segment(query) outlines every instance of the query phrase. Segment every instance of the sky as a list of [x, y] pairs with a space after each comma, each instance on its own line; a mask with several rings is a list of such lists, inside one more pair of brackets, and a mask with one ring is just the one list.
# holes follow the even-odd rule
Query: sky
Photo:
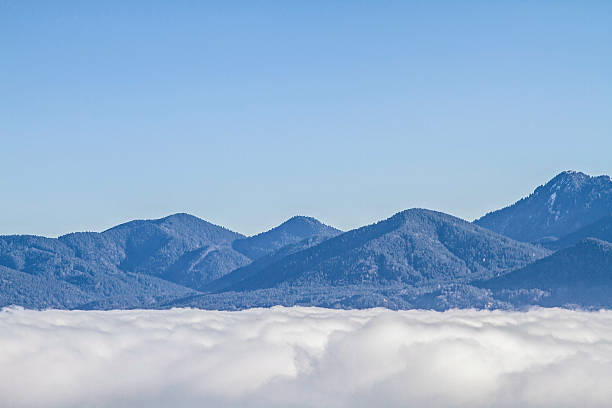
[[297, 214], [313, 216], [338, 228], [349, 229], [377, 221], [409, 207], [426, 207], [471, 220], [515, 201], [563, 170], [572, 169], [595, 175], [612, 173], [612, 1], [339, 1], [277, 2], [116, 1], [94, 2], [0, 0], [0, 234], [24, 233], [56, 236], [73, 231], [99, 231], [130, 219], [156, 218], [183, 211], [248, 235], [266, 230]]

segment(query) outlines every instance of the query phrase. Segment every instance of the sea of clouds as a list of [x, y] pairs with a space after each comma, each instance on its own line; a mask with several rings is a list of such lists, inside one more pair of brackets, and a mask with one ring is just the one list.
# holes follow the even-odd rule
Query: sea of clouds
[[275, 308], [230, 312], [203, 311], [194, 309], [115, 311], [32, 311], [14, 308], [0, 310], [0, 407], [11, 407], [423, 407], [609, 407], [612, 402], [612, 311], [584, 312], [555, 309], [538, 309], [526, 312], [456, 310], [447, 312], [370, 310], [343, 311], [317, 308]]

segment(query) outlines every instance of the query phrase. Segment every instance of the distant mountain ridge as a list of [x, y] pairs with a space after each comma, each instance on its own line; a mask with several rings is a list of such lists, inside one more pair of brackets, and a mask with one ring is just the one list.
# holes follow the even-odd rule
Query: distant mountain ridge
[[222, 291], [231, 286], [239, 283], [248, 277], [256, 276], [270, 266], [280, 261], [287, 256], [300, 252], [317, 245], [332, 237], [328, 235], [314, 235], [293, 244], [289, 244], [273, 252], [267, 254], [256, 259], [251, 263], [235, 270], [218, 279], [211, 282], [203, 288], [205, 292], [217, 292]]
[[[593, 287], [606, 286], [612, 287], [612, 243], [592, 238], [588, 238], [571, 247], [562, 250], [513, 272], [487, 281], [485, 286], [508, 289], [531, 289], [570, 288], [576, 285], [581, 285]], [[609, 296], [612, 298], [612, 291]]]
[[530, 195], [505, 208], [489, 213], [474, 222], [478, 225], [520, 241], [528, 242], [549, 241], [558, 239], [592, 223], [604, 217], [612, 215], [612, 181], [609, 176], [592, 177], [580, 172], [566, 171], [559, 174], [547, 183], [539, 187]]
[[594, 238], [605, 241], [612, 242], [612, 216], [608, 216], [575, 231], [557, 240], [544, 243], [542, 244], [547, 248], [553, 250], [558, 250], [570, 247], [588, 238]]
[[[443, 282], [455, 279], [467, 279], [486, 276], [490, 277], [502, 272], [523, 266], [548, 254], [547, 250], [515, 241], [446, 214], [424, 209], [413, 209], [401, 212], [381, 222], [345, 233], [299, 252], [287, 256], [263, 269], [256, 274], [248, 274], [243, 281], [239, 279], [225, 290], [250, 290], [266, 288], [288, 283], [311, 284], [330, 284], [334, 285], [367, 283], [371, 284]], [[231, 276], [248, 271], [248, 267], [233, 272]]]
[[[0, 236], [0, 263], [4, 286], [0, 284], [0, 306], [15, 303], [31, 306], [104, 308], [149, 307], [161, 302], [195, 293], [212, 281], [251, 262], [251, 258], [231, 248], [235, 241], [248, 239], [243, 235], [213, 224], [188, 214], [178, 213], [160, 219], [131, 221], [101, 232], [86, 232], [66, 234], [56, 239], [36, 236]], [[269, 234], [277, 239], [256, 240], [257, 249], [265, 253], [275, 251], [284, 241], [293, 241], [299, 236], [309, 237], [309, 230], [300, 224], [309, 224], [313, 232], [318, 232], [327, 237], [333, 235], [336, 230], [311, 218], [301, 217], [279, 227], [282, 234]], [[28, 286], [33, 298], [25, 300]], [[47, 291], [34, 289], [47, 285]], [[299, 228], [290, 228], [297, 223]]]
[[265, 232], [248, 237], [184, 213], [174, 214], [160, 219], [131, 221], [101, 232], [71, 233], [55, 239], [28, 235], [0, 236], [0, 306], [18, 305], [30, 308], [105, 309], [191, 307], [226, 310], [283, 305], [295, 305], [346, 308], [386, 307], [394, 309], [427, 308], [442, 310], [457, 307], [501, 309], [523, 308], [535, 305], [587, 308], [612, 307], [612, 245], [611, 182], [608, 176], [591, 177], [579, 172], [563, 172], [525, 198], [506, 208], [491, 213], [472, 223], [447, 214], [425, 209], [408, 209], [374, 224], [343, 232], [310, 217], [296, 216]]
[[[17, 304], [37, 304], [57, 307], [68, 304], [74, 307], [86, 307], [80, 302], [85, 302], [93, 307], [149, 307], [162, 300], [167, 300], [173, 297], [184, 296], [192, 292], [188, 288], [151, 276], [134, 274], [120, 269], [102, 257], [93, 257], [89, 260], [77, 257], [73, 249], [57, 239], [33, 236], [0, 236], [0, 266], [4, 266], [4, 287], [14, 287], [15, 292], [3, 292], [1, 297], [5, 298], [7, 303], [20, 292], [27, 293], [32, 297]], [[73, 297], [67, 298], [61, 293], [74, 293]], [[53, 304], [53, 300], [64, 299], [63, 303]], [[43, 291], [39, 286], [43, 284], [48, 285]], [[29, 281], [31, 286], [22, 287]]]
[[71, 234], [59, 237], [59, 240], [73, 249], [83, 258], [91, 261], [101, 258], [123, 271], [148, 275], [160, 278], [195, 289], [213, 280], [234, 269], [250, 262], [248, 258], [232, 249], [232, 242], [245, 236], [187, 214], [181, 213], [155, 220], [137, 220], [122, 224], [99, 233]]
[[501, 277], [484, 282], [480, 286], [491, 289], [501, 298], [505, 296], [519, 298], [524, 297], [521, 301], [551, 307], [561, 307], [574, 305], [589, 308], [610, 307], [612, 303], [612, 243], [592, 238], [589, 238], [572, 246], [559, 251], [530, 265]]

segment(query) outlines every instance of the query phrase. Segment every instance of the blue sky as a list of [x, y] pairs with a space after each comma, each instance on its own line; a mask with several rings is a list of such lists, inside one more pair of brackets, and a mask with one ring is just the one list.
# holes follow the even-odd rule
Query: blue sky
[[151, 1], [65, 2], [0, 1], [0, 234], [31, 233], [54, 236], [76, 230], [100, 230], [133, 218], [155, 218], [184, 211], [247, 234], [265, 230], [296, 214], [311, 215], [345, 230], [369, 223], [410, 207], [427, 207], [471, 219], [516, 200], [564, 169], [575, 169], [598, 175], [612, 173], [612, 2], [606, 1], [453, 1], [163, 2]]

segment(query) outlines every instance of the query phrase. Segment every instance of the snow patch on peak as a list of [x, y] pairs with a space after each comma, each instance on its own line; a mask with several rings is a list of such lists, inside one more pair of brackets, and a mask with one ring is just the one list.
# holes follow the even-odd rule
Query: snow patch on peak
[[555, 192], [553, 192], [550, 197], [548, 201], [549, 210], [552, 210], [552, 208], [554, 205], [556, 199], [557, 193]]

